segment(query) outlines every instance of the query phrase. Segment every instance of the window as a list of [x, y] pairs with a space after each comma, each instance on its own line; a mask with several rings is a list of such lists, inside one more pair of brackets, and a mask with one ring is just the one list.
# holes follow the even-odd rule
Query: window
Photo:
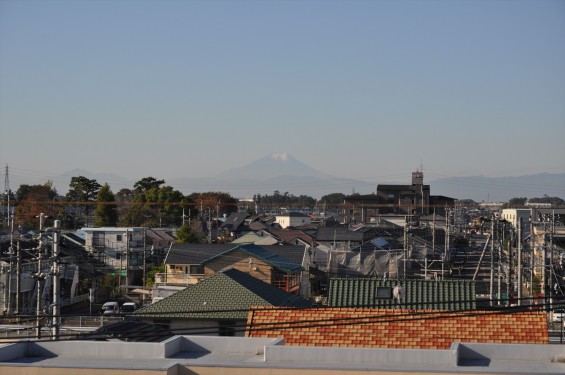
[[219, 324], [219, 336], [235, 336], [235, 321], [220, 321]]
[[122, 242], [122, 236], [121, 234], [117, 234], [116, 237], [116, 241], [118, 242]]
[[376, 290], [376, 299], [392, 299], [392, 288], [390, 287], [377, 287]]
[[193, 275], [203, 275], [204, 273], [204, 267], [199, 265], [190, 265], [190, 274]]

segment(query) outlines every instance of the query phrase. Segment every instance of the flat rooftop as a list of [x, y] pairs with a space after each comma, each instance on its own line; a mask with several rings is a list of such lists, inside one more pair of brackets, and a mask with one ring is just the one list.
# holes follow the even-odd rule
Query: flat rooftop
[[343, 373], [385, 374], [391, 373], [494, 374], [565, 374], [565, 345], [453, 343], [449, 349], [392, 349], [285, 346], [284, 339], [233, 337], [176, 336], [159, 343], [150, 343], [111, 341], [84, 341], [20, 342], [0, 345], [0, 373], [20, 374], [39, 373], [47, 375], [54, 374], [75, 374], [79, 368], [90, 374], [122, 374], [130, 372], [138, 374], [183, 374], [187, 373], [208, 374], [221, 368], [249, 375], [264, 373], [266, 369], [277, 369], [277, 374], [305, 373], [333, 370]]

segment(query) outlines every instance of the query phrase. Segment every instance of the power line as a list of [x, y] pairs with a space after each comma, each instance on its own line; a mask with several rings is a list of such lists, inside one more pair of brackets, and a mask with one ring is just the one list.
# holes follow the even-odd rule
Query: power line
[[[260, 323], [249, 325], [247, 323], [227, 325], [223, 328], [229, 328], [236, 332], [270, 331], [277, 330], [285, 330], [297, 328], [310, 328], [330, 326], [364, 325], [369, 324], [392, 323], [396, 322], [445, 319], [490, 315], [504, 315], [532, 311], [532, 306], [516, 306], [512, 307], [502, 307], [479, 310], [427, 311], [417, 311], [411, 310], [405, 313], [401, 309], [399, 314], [371, 314], [362, 316], [320, 319], [295, 320], [282, 322]], [[127, 336], [127, 338], [139, 338], [155, 336], [156, 332], [146, 329], [124, 330], [114, 333], [106, 333], [107, 337], [120, 336]], [[173, 334], [179, 334], [186, 333], [198, 335], [218, 333], [218, 325], [204, 327], [197, 327], [168, 330]], [[86, 339], [103, 335], [99, 332], [90, 332], [75, 334], [61, 334], [58, 340], [67, 337], [71, 338]], [[303, 308], [281, 307], [260, 307], [257, 311], [274, 310], [319, 310], [330, 309], [333, 307]], [[255, 310], [251, 309], [225, 310], [212, 310], [220, 312], [249, 312]], [[212, 311], [200, 311], [196, 310], [184, 313], [209, 313]], [[25, 336], [21, 339], [30, 339], [36, 336]], [[43, 336], [49, 341], [54, 341], [47, 336]], [[12, 342], [19, 342], [22, 340], [16, 340]], [[538, 311], [542, 311], [541, 305]], [[147, 318], [152, 317], [148, 314]], [[394, 309], [385, 309], [389, 311]]]

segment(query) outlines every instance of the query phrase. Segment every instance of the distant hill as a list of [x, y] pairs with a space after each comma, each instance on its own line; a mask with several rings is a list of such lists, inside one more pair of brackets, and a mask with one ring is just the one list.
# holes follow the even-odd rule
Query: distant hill
[[565, 173], [557, 174], [542, 173], [538, 174], [509, 177], [487, 177], [483, 176], [453, 177], [439, 179], [429, 182], [431, 189], [431, 194], [436, 195], [443, 195], [459, 199], [472, 199], [477, 202], [487, 201], [494, 202], [506, 202], [511, 199], [516, 197], [537, 198], [546, 195], [553, 197], [559, 197], [565, 200]]
[[319, 198], [324, 195], [336, 192], [344, 192], [349, 195], [352, 191], [367, 193], [376, 191], [376, 186], [368, 182], [331, 176], [318, 171], [304, 164], [286, 153], [275, 153], [263, 157], [244, 166], [228, 170], [212, 178], [176, 178], [169, 181], [171, 185], [182, 191], [225, 191], [238, 198], [250, 198], [255, 194], [271, 194], [277, 190], [282, 193], [287, 192], [294, 195], [307, 195]]
[[[255, 194], [272, 194], [276, 190], [282, 193], [287, 192], [296, 196], [307, 195], [317, 198], [327, 194], [336, 193], [350, 194], [356, 192], [363, 194], [375, 193], [378, 184], [389, 184], [390, 181], [369, 182], [360, 180], [341, 178], [322, 173], [292, 157], [286, 153], [275, 153], [261, 158], [241, 167], [228, 170], [212, 178], [165, 178], [166, 184], [188, 195], [193, 192], [214, 191], [226, 192], [237, 198], [251, 198]], [[539, 174], [509, 177], [488, 177], [482, 176], [452, 177], [433, 180], [425, 178], [424, 182], [430, 185], [431, 195], [442, 195], [458, 199], [471, 199], [478, 202], [487, 201], [495, 201], [506, 202], [515, 197], [537, 198], [546, 195], [565, 199], [565, 173], [557, 174], [541, 173]], [[97, 180], [100, 184], [109, 183], [114, 193], [123, 188], [132, 188], [135, 182], [113, 174], [94, 174], [81, 169], [76, 169], [51, 178], [59, 194], [67, 194], [71, 177], [82, 176]], [[12, 184], [14, 191], [22, 184], [42, 184], [47, 181], [18, 180], [13, 178]], [[407, 175], [405, 180], [408, 185], [412, 176]], [[147, 175], [153, 175], [150, 170]]]

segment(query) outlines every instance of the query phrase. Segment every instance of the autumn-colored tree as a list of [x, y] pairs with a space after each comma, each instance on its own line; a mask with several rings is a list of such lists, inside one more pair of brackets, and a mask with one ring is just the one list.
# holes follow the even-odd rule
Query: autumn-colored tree
[[229, 193], [221, 192], [204, 192], [200, 193], [193, 193], [187, 197], [193, 204], [195, 208], [201, 217], [208, 216], [215, 216], [220, 217], [224, 214], [228, 215], [233, 212], [237, 212], [237, 207], [238, 199], [232, 197]]
[[59, 215], [63, 208], [57, 201], [57, 193], [51, 181], [49, 181], [42, 185], [21, 185], [16, 194], [18, 200], [16, 208], [15, 219], [16, 224], [26, 227], [39, 228], [39, 221], [38, 216], [43, 212], [48, 218], [44, 225], [48, 225], [48, 222]]

